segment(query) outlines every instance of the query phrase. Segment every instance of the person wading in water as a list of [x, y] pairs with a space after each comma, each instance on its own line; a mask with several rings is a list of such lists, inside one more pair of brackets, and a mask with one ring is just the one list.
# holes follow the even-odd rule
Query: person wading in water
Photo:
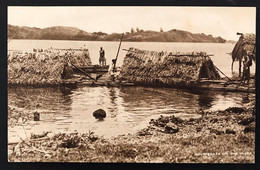
[[99, 61], [99, 65], [104, 66], [102, 65], [106, 65], [106, 63], [105, 52], [102, 47], [100, 47], [100, 52], [99, 50], [100, 56]]

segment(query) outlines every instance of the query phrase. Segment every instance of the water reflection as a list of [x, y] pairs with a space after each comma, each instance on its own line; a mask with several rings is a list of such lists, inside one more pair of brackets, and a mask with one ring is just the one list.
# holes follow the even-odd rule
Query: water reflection
[[[252, 100], [253, 94], [248, 94], [210, 91], [204, 91], [184, 90], [168, 88], [124, 87], [120, 88], [94, 87], [84, 87], [71, 90], [66, 88], [61, 89], [49, 88], [8, 88], [8, 105], [16, 107], [28, 111], [34, 111], [39, 103], [38, 111], [41, 113], [41, 121], [37, 122], [31, 121], [26, 122], [25, 129], [29, 132], [46, 130], [67, 132], [76, 130], [80, 132], [87, 132], [91, 130], [100, 135], [111, 136], [134, 132], [148, 125], [150, 119], [155, 118], [162, 114], [189, 113], [193, 115], [195, 110], [203, 109], [214, 110], [225, 109], [232, 106], [242, 106]], [[106, 111], [107, 115], [101, 122], [93, 117], [93, 112], [98, 109], [102, 109]], [[19, 131], [14, 127], [8, 127], [10, 133], [15, 133]]]
[[124, 103], [127, 107], [129, 111], [138, 111], [142, 110], [142, 112], [146, 111], [150, 112], [153, 111], [157, 114], [182, 113], [183, 112], [188, 113], [201, 108], [205, 108], [207, 109], [211, 107], [214, 100], [214, 94], [208, 92], [198, 91], [194, 91], [182, 90], [167, 88], [151, 88], [135, 87], [133, 88], [122, 88], [120, 93], [123, 93], [122, 98], [124, 99]]
[[[41, 120], [45, 122], [53, 122], [64, 119], [71, 116], [68, 114], [71, 109], [71, 105], [72, 101], [70, 95], [71, 95], [71, 91], [67, 88], [64, 92], [64, 89], [54, 88], [33, 88], [15, 87], [12, 87], [8, 88], [8, 105], [26, 113], [31, 114], [36, 111], [40, 114]], [[34, 122], [35, 125], [38, 122]], [[29, 122], [27, 123], [31, 123], [33, 122]]]
[[71, 110], [70, 106], [72, 102], [69, 91], [64, 92], [63, 90], [56, 88], [31, 88], [15, 87], [11, 87], [9, 88], [8, 89], [8, 104], [11, 105], [22, 108], [30, 110], [36, 109], [37, 105], [39, 109], [50, 110], [62, 110], [60, 109]]
[[27, 88], [21, 87], [8, 87], [8, 106], [14, 108], [18, 111], [22, 112], [26, 116], [32, 117], [36, 110], [40, 115], [40, 121], [29, 120], [21, 125], [12, 125], [8, 127], [8, 140], [14, 141], [18, 141], [22, 138], [26, 139], [27, 134], [40, 132], [45, 131], [51, 131], [60, 130], [64, 132], [69, 129], [67, 125], [73, 123], [70, 119], [71, 115], [70, 114], [72, 101], [71, 98], [71, 93], [69, 89], [63, 90], [65, 89], [53, 88], [33, 88], [25, 87]]
[[211, 91], [200, 90], [196, 90], [192, 89], [194, 90], [189, 90], [190, 93], [198, 95], [198, 104], [201, 110], [202, 109], [210, 109], [212, 107], [213, 103], [216, 98], [216, 94], [215, 93]]
[[111, 102], [111, 106], [108, 107], [108, 108], [111, 113], [111, 117], [116, 117], [118, 110], [118, 106], [117, 99], [118, 93], [117, 95], [118, 88], [109, 88], [109, 95]]

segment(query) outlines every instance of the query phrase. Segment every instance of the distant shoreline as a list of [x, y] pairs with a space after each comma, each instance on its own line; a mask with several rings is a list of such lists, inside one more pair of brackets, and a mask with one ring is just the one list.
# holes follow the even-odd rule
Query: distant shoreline
[[[207, 43], [222, 44], [235, 44], [235, 42], [195, 42], [185, 41], [187, 42], [183, 41], [124, 41], [123, 39], [123, 42], [136, 42], [141, 43], [139, 42], [152, 43], [157, 43], [155, 42], [160, 43]], [[87, 41], [92, 42], [90, 41], [96, 42], [94, 41], [98, 42], [96, 41], [105, 42], [119, 42], [119, 39], [118, 41], [114, 40], [108, 41], [110, 40], [79, 40], [63, 39], [12, 39], [10, 42], [14, 40], [43, 40], [58, 41]]]
[[[94, 32], [90, 33], [75, 27], [55, 26], [42, 29], [33, 27], [17, 26], [12, 25], [8, 24], [8, 38], [13, 39], [24, 39], [47, 40], [62, 40], [85, 41], [120, 41], [123, 33], [113, 33], [109, 34], [102, 32]], [[161, 31], [141, 30], [143, 29], [133, 29], [129, 32], [125, 32], [123, 37], [123, 41], [128, 42], [189, 42], [224, 43], [228, 41], [221, 37], [220, 36], [214, 37], [211, 34], [207, 35], [203, 33], [193, 33], [186, 31], [182, 30], [174, 29], [167, 31], [159, 30]]]

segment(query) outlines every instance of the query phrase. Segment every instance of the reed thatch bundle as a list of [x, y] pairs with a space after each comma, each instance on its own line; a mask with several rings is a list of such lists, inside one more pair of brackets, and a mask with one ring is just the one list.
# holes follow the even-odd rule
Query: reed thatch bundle
[[69, 53], [68, 53], [70, 61], [75, 65], [80, 67], [84, 66], [88, 66], [92, 64], [89, 53], [90, 52], [86, 49], [82, 50], [84, 51], [73, 51]]
[[255, 62], [256, 58], [256, 50], [255, 46], [256, 38], [255, 34], [245, 34], [241, 35], [234, 48], [232, 52], [232, 57], [233, 61], [238, 61], [242, 59], [244, 55], [250, 55]]
[[62, 83], [63, 79], [70, 78], [73, 72], [72, 67], [70, 63], [74, 63], [76, 65], [83, 66], [91, 65], [91, 62], [88, 53], [81, 52], [70, 52], [66, 50], [52, 50], [50, 51], [39, 52], [27, 53], [16, 53], [18, 52], [9, 53], [8, 58], [8, 84], [18, 85], [44, 85], [48, 84], [53, 85]]
[[202, 78], [212, 79], [218, 79], [221, 77], [216, 70], [212, 61], [208, 55], [204, 52], [180, 53], [174, 53], [160, 52], [140, 50], [136, 49], [130, 48], [124, 60], [120, 73], [119, 78], [123, 81], [125, 80], [136, 84], [149, 85], [154, 85], [177, 86], [191, 86], [195, 84], [198, 80]]

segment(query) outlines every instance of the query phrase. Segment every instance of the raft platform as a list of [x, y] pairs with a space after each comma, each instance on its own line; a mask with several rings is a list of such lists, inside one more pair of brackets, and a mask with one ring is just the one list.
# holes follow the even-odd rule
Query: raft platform
[[[107, 73], [109, 68], [109, 65], [102, 66], [96, 65], [89, 65], [91, 66], [87, 66], [79, 67], [80, 69], [87, 73], [101, 73], [99, 72], [103, 73]], [[76, 73], [80, 73], [80, 72], [77, 68], [73, 68], [73, 71]]]
[[251, 79], [249, 84], [243, 84], [239, 81], [235, 81], [217, 80], [203, 80], [199, 81], [196, 87], [196, 88], [208, 90], [228, 91], [231, 92], [246, 92], [255, 93], [255, 88], [254, 79]]
[[[101, 86], [114, 87], [129, 86], [133, 86], [154, 87], [161, 87], [180, 88], [206, 90], [229, 91], [227, 92], [244, 92], [255, 93], [255, 79], [250, 79], [250, 83], [248, 84], [242, 84], [240, 81], [236, 80], [230, 81], [223, 79], [217, 80], [213, 80], [201, 79], [200, 81], [194, 82], [194, 85], [190, 86], [167, 86], [156, 84], [156, 83], [152, 85], [142, 84], [124, 81], [117, 81], [119, 80], [112, 81], [112, 78], [109, 72], [105, 73], [101, 73], [95, 72], [97, 73], [89, 73], [94, 79], [99, 76], [101, 77], [95, 81], [81, 74], [76, 73], [74, 76], [77, 80], [77, 86]], [[68, 79], [66, 84], [74, 84], [72, 83], [68, 83], [70, 82]]]
[[[147, 84], [138, 83], [126, 81], [119, 81], [118, 79], [112, 80], [112, 77], [109, 71], [109, 65], [102, 66], [96, 65], [92, 65], [78, 68], [73, 68], [74, 74], [73, 79], [68, 80], [64, 80], [63, 86], [73, 86], [77, 85], [78, 86], [105, 86], [109, 87], [132, 86], [155, 87], [161, 87], [180, 88], [206, 90], [228, 91], [229, 92], [246, 92], [255, 93], [255, 77], [251, 77], [249, 84], [243, 84], [239, 81], [239, 77], [234, 77], [228, 80], [224, 78], [217, 80], [211, 80], [206, 78], [202, 78], [196, 81], [193, 81], [191, 86], [178, 86], [164, 85], [159, 83]], [[119, 75], [120, 71], [120, 68], [117, 68], [117, 72], [114, 72], [115, 76]]]

